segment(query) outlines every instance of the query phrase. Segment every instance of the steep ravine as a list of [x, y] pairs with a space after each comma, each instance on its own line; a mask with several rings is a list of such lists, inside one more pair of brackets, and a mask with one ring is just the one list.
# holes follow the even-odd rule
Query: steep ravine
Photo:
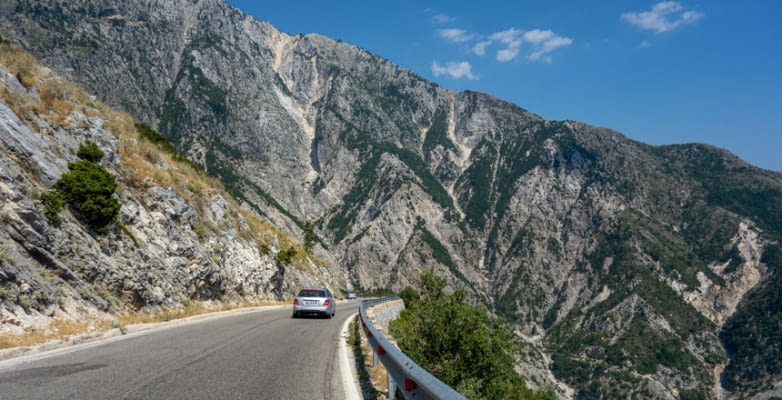
[[[523, 335], [540, 338], [538, 349], [550, 355], [552, 374], [572, 387], [579, 397], [710, 398], [723, 396], [715, 387], [724, 384], [726, 398], [749, 396], [769, 390], [781, 379], [782, 335], [774, 323], [779, 311], [765, 299], [779, 299], [782, 265], [778, 256], [782, 230], [782, 175], [748, 165], [726, 151], [701, 144], [652, 146], [630, 140], [617, 132], [572, 121], [549, 121], [491, 95], [473, 92], [453, 93], [362, 49], [317, 35], [288, 35], [217, 0], [181, 1], [1, 1], [0, 36], [24, 45], [50, 67], [165, 135], [181, 153], [224, 184], [247, 208], [297, 238], [306, 222], [312, 222], [318, 238], [314, 251], [334, 264], [333, 282], [363, 290], [401, 290], [424, 268], [433, 267], [454, 287], [465, 287], [474, 299], [512, 322]], [[725, 366], [718, 380], [713, 372]]]

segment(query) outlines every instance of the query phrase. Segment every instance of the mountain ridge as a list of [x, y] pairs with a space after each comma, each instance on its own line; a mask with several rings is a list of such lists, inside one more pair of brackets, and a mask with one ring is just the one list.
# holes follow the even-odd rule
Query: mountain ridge
[[[725, 349], [751, 356], [727, 369], [738, 382], [730, 390], [759, 391], [781, 378], [771, 371], [743, 387], [740, 380], [762, 348], [742, 342], [741, 351], [726, 345], [724, 325], [738, 330], [732, 321], [743, 318], [765, 333], [764, 323], [750, 317], [747, 310], [762, 306], [755, 293], [774, 293], [779, 274], [772, 252], [781, 235], [782, 175], [752, 167], [723, 150], [700, 144], [652, 146], [631, 140], [614, 131], [573, 121], [549, 121], [488, 94], [448, 91], [361, 49], [317, 35], [287, 35], [218, 1], [173, 4], [153, 1], [116, 4], [107, 1], [31, 2], [2, 1], [10, 19], [2, 21], [3, 36], [14, 37], [60, 71], [159, 130], [194, 162], [222, 180], [239, 199], [296, 236], [305, 222], [313, 222], [323, 249], [329, 251], [357, 289], [399, 289], [411, 284], [423, 265], [434, 265], [454, 287], [465, 287], [500, 314], [511, 319], [525, 335], [545, 337], [541, 350], [554, 355], [553, 369], [557, 377], [575, 386], [581, 397], [608, 396], [618, 386], [624, 395], [651, 393], [656, 397], [724, 398], [731, 395], [713, 374], [728, 358]], [[772, 362], [780, 353], [777, 332], [762, 335], [773, 344], [765, 354]], [[641, 340], [645, 331], [653, 333], [663, 353]]]

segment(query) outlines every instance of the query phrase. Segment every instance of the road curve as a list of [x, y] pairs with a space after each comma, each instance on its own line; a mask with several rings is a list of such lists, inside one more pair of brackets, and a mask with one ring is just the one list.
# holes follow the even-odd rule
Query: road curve
[[86, 346], [0, 362], [0, 398], [5, 399], [289, 399], [346, 399], [346, 389], [340, 374], [339, 342], [345, 339], [340, 335], [343, 324], [357, 311], [358, 301], [339, 302], [335, 319], [315, 318], [291, 318], [291, 307], [271, 307], [176, 325]]

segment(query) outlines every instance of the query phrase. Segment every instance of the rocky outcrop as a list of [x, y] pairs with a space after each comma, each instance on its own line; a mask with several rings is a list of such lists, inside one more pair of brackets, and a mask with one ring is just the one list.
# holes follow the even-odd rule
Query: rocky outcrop
[[[0, 306], [0, 328], [3, 333], [18, 333], [27, 329], [44, 327], [54, 318], [88, 319], [110, 318], [110, 314], [135, 309], [178, 308], [192, 301], [213, 300], [246, 302], [287, 299], [300, 285], [328, 285], [337, 289], [350, 287], [344, 271], [305, 255], [289, 264], [279, 261], [275, 254], [297, 244], [242, 208], [218, 186], [210, 187], [194, 181], [173, 182], [171, 171], [185, 167], [181, 162], [173, 161], [151, 145], [145, 148], [147, 158], [154, 162], [144, 174], [133, 170], [133, 161], [121, 153], [141, 149], [131, 144], [143, 140], [137, 135], [121, 136], [107, 128], [107, 120], [123, 118], [118, 113], [106, 114], [94, 106], [79, 104], [90, 116], [77, 112], [71, 112], [63, 126], [56, 125], [43, 113], [29, 112], [23, 121], [8, 105], [9, 101], [41, 102], [35, 88], [27, 89], [7, 70], [0, 65], [1, 89], [5, 94], [0, 104], [0, 141], [3, 145], [0, 166], [0, 195], [3, 224], [0, 230], [0, 260], [2, 279]], [[47, 219], [40, 199], [68, 169], [68, 161], [75, 160], [77, 147], [86, 139], [98, 144], [105, 154], [103, 165], [122, 181], [116, 195], [122, 205], [117, 223], [104, 234], [92, 233], [68, 207], [62, 213], [62, 221], [57, 224]], [[50, 73], [35, 79], [54, 82], [60, 78]], [[196, 170], [190, 178], [199, 179]]]

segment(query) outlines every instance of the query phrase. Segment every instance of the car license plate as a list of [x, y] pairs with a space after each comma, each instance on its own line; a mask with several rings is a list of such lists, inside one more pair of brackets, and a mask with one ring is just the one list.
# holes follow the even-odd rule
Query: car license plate
[[308, 305], [313, 305], [318, 304], [318, 301], [312, 300], [305, 300], [305, 302], [304, 303]]

